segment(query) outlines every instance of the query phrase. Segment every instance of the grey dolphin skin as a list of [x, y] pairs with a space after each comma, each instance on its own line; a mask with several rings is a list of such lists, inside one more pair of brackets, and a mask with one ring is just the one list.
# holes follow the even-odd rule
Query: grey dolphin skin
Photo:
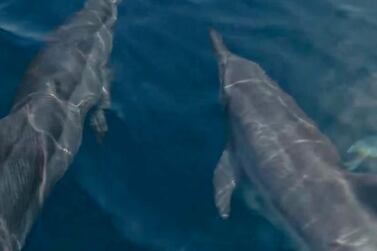
[[275, 218], [297, 242], [299, 250], [324, 251], [377, 251], [377, 233], [376, 208], [377, 184], [375, 176], [349, 173], [342, 168], [337, 151], [328, 138], [321, 133], [290, 96], [268, 77], [258, 64], [232, 53], [224, 46], [221, 36], [212, 29], [210, 35], [215, 48], [219, 64], [222, 100], [226, 108], [230, 124], [230, 137], [227, 147], [223, 153], [214, 174], [215, 200], [221, 216], [225, 218], [229, 216], [232, 193], [243, 175], [250, 181], [262, 198], [269, 215], [273, 214]]
[[112, 27], [117, 18], [117, 0], [88, 0], [82, 10], [77, 13], [65, 24], [57, 29], [49, 40], [48, 44], [37, 56], [29, 68], [20, 87], [10, 114], [0, 121], [0, 251], [12, 251], [21, 249], [34, 220], [47, 195], [53, 186], [65, 172], [76, 154], [81, 142], [84, 121], [89, 110], [96, 106], [91, 122], [94, 129], [101, 135], [107, 130], [106, 122], [103, 111], [110, 104], [109, 93], [109, 75], [107, 67], [108, 59], [112, 49]]

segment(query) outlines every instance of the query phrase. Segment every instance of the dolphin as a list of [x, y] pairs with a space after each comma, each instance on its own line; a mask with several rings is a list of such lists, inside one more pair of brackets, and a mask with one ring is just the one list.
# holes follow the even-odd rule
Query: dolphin
[[328, 138], [319, 131], [314, 123], [299, 107], [292, 98], [279, 87], [277, 83], [271, 80], [257, 63], [239, 56], [229, 51], [224, 44], [221, 36], [212, 29], [210, 35], [217, 56], [219, 67], [221, 100], [225, 107], [229, 121], [229, 140], [214, 172], [215, 203], [223, 219], [229, 217], [232, 194], [242, 178], [250, 182], [262, 200], [266, 216], [286, 230], [297, 244], [298, 250], [325, 251], [377, 251], [377, 245], [377, 179], [375, 175], [350, 173], [344, 169], [337, 151]]
[[110, 106], [110, 76], [107, 64], [112, 48], [112, 28], [117, 18], [117, 6], [120, 0], [87, 0], [83, 8], [55, 31], [48, 40], [47, 45], [38, 54], [29, 67], [18, 90], [9, 114], [0, 120], [0, 251], [11, 251], [20, 250], [37, 214], [55, 183], [61, 178], [71, 163], [82, 141], [83, 125], [89, 110], [95, 108], [92, 115], [90, 124], [101, 138], [107, 130], [107, 125], [103, 110]]

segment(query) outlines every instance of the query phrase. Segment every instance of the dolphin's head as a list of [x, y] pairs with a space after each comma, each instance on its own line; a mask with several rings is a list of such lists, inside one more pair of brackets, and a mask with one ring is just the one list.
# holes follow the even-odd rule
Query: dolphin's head
[[[223, 42], [221, 35], [214, 30], [210, 28], [210, 36], [218, 61], [219, 66], [220, 92], [220, 97], [223, 104], [226, 105], [228, 104], [230, 99], [239, 99], [242, 93], [234, 94], [233, 92], [231, 95], [231, 89], [235, 86], [239, 84], [249, 83], [254, 83], [254, 84], [263, 82], [272, 83], [272, 82], [267, 76], [262, 68], [256, 63], [250, 60], [248, 60], [233, 53], [227, 48]], [[270, 89], [273, 84], [272, 84], [266, 89]]]

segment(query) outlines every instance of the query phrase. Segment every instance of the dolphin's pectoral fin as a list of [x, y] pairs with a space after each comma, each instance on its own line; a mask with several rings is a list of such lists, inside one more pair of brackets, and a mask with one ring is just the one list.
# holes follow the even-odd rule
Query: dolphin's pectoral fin
[[94, 112], [91, 117], [90, 124], [97, 137], [97, 138], [100, 142], [108, 130], [108, 127], [104, 111], [103, 109], [97, 108]]
[[366, 206], [368, 208], [377, 214], [377, 197], [375, 196], [377, 193], [377, 175], [371, 174], [348, 173], [347, 175], [349, 180], [350, 180], [354, 190], [360, 202]]
[[93, 130], [96, 134], [99, 141], [101, 141], [104, 136], [108, 130], [108, 126], [104, 110], [110, 108], [111, 104], [110, 91], [111, 75], [109, 71], [104, 70], [102, 75], [103, 81], [103, 86], [101, 92], [101, 97], [96, 109], [92, 115], [91, 119], [90, 124]]
[[213, 180], [215, 192], [215, 202], [219, 212], [222, 218], [228, 218], [230, 213], [231, 202], [231, 198], [234, 190], [239, 180], [238, 175], [237, 167], [233, 163], [230, 151], [228, 147], [223, 153], [217, 166], [214, 172], [214, 178]]

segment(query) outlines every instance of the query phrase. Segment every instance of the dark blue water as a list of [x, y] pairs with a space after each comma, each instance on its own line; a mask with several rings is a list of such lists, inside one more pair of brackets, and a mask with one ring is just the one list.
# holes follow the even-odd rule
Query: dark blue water
[[[91, 130], [86, 130], [82, 147], [71, 168], [50, 196], [27, 242], [25, 251], [102, 251], [106, 250], [193, 251], [295, 251], [286, 235], [257, 212], [251, 210], [240, 191], [234, 197], [232, 217], [226, 221], [219, 219], [213, 202], [212, 173], [226, 141], [226, 126], [225, 115], [218, 100], [217, 66], [207, 35], [208, 27], [215, 27], [222, 33], [226, 42], [232, 50], [261, 64], [268, 74], [293, 96], [304, 110], [334, 142], [342, 154], [355, 140], [376, 132], [377, 124], [376, 106], [377, 86], [377, 2], [373, 0], [321, 0], [313, 1], [291, 0], [125, 0], [120, 7], [111, 66], [114, 73], [113, 92], [113, 108], [107, 113], [110, 130], [102, 145], [97, 145]], [[0, 0], [0, 70], [1, 76], [0, 115], [6, 114], [23, 73], [48, 33], [83, 5], [83, 0], [52, 1], [48, 0]]]

